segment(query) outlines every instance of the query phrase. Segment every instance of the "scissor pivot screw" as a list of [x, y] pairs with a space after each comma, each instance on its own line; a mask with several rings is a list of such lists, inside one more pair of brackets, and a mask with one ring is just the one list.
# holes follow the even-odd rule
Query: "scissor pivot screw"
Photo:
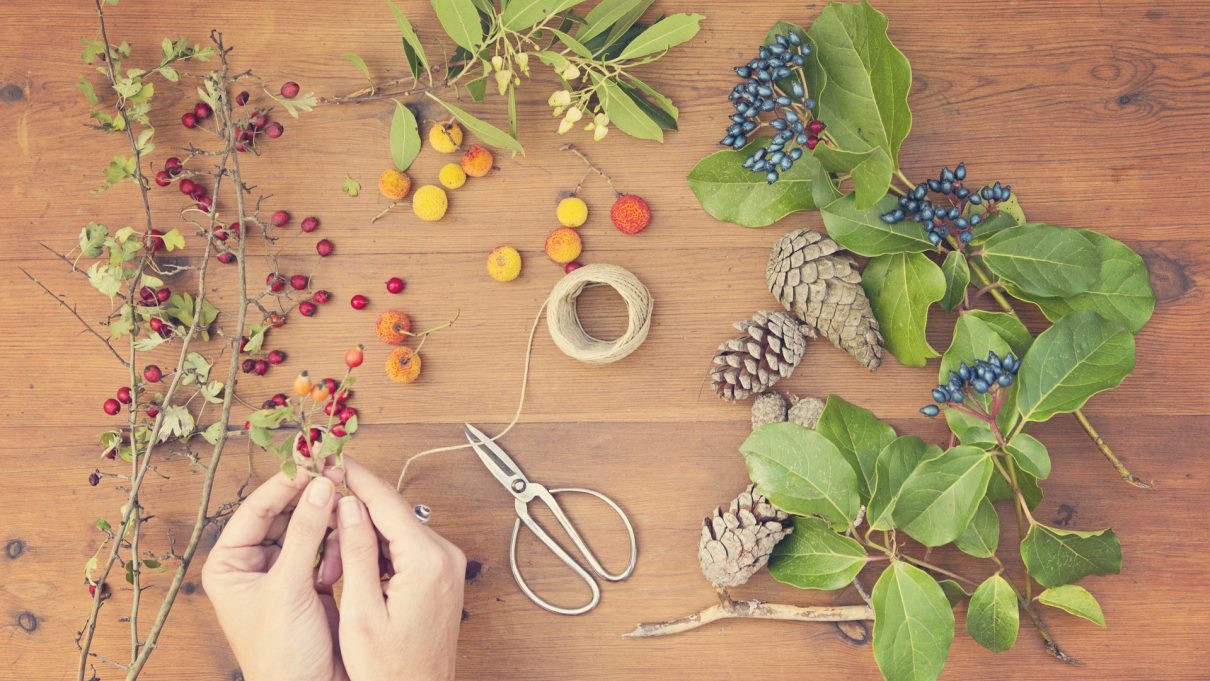
[[512, 483], [512, 489], [516, 492], [523, 492], [526, 487], [525, 481], [521, 480], [517, 480]]

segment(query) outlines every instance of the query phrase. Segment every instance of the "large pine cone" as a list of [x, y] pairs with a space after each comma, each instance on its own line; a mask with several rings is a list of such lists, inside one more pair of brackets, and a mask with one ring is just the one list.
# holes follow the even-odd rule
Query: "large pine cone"
[[699, 546], [699, 562], [704, 575], [715, 588], [738, 586], [745, 583], [766, 564], [776, 544], [793, 531], [793, 524], [789, 515], [776, 508], [751, 483], [731, 504], [725, 513], [719, 507], [705, 519]]
[[733, 326], [745, 334], [721, 343], [712, 364], [711, 375], [713, 388], [724, 400], [737, 401], [766, 391], [782, 378], [789, 376], [802, 358], [807, 337], [814, 337], [814, 332], [788, 314], [781, 312], [759, 312], [750, 320], [738, 322]]
[[883, 339], [868, 299], [862, 287], [860, 269], [851, 258], [836, 253], [842, 249], [833, 240], [809, 229], [803, 229], [786, 234], [773, 246], [767, 266], [767, 280], [771, 291], [782, 305], [871, 370], [879, 367], [883, 353]]

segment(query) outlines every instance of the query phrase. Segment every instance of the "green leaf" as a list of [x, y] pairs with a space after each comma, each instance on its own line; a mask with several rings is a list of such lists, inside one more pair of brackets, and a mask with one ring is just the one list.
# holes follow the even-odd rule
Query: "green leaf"
[[346, 177], [342, 184], [342, 191], [352, 198], [358, 196], [361, 189], [361, 186], [359, 182], [350, 176], [346, 175]]
[[546, 28], [554, 35], [575, 54], [586, 59], [593, 59], [592, 51], [576, 39], [560, 30], [550, 27]]
[[663, 142], [663, 132], [659, 124], [648, 115], [616, 82], [609, 79], [603, 79], [594, 72], [590, 72], [594, 82], [600, 87], [599, 93], [602, 97], [602, 103], [611, 123], [620, 130], [633, 137]]
[[1061, 609], [1071, 614], [1088, 620], [1102, 627], [1107, 625], [1100, 605], [1092, 594], [1082, 587], [1074, 584], [1068, 584], [1044, 590], [1035, 599], [1042, 604]]
[[922, 252], [934, 249], [919, 224], [910, 221], [888, 224], [881, 220], [880, 216], [898, 205], [894, 196], [885, 197], [871, 208], [863, 210], [858, 208], [854, 194], [847, 194], [821, 207], [820, 211], [829, 236], [845, 248], [858, 254], [868, 256], [909, 252]]
[[159, 442], [166, 442], [171, 436], [180, 439], [187, 439], [194, 431], [194, 417], [184, 405], [163, 405], [163, 420], [159, 435]]
[[84, 76], [81, 75], [77, 83], [77, 87], [82, 93], [84, 95], [90, 106], [97, 106], [98, 100], [92, 85]]
[[674, 131], [678, 129], [677, 121], [663, 109], [649, 101], [639, 89], [627, 83], [619, 81], [618, 86], [635, 104], [644, 114], [658, 125], [661, 130], [669, 130]]
[[103, 294], [111, 298], [116, 295], [122, 283], [121, 269], [108, 264], [94, 263], [86, 270], [91, 285]]
[[1076, 295], [1063, 298], [1052, 298], [1032, 296], [1013, 287], [1008, 290], [1017, 297], [1034, 302], [1051, 321], [1056, 321], [1076, 310], [1090, 310], [1113, 322], [1119, 323], [1133, 333], [1137, 333], [1149, 320], [1155, 307], [1155, 296], [1149, 282], [1148, 271], [1143, 259], [1133, 250], [1121, 242], [1091, 230], [1079, 230], [1095, 247], [1099, 264], [1099, 272], [1094, 284]]
[[[938, 383], [945, 386], [949, 381], [951, 372], [958, 372], [963, 363], [972, 366], [976, 360], [986, 360], [990, 352], [994, 352], [999, 356], [1003, 357], [1011, 351], [1011, 346], [1000, 334], [997, 328], [985, 322], [982, 316], [971, 314], [962, 314], [955, 324], [951, 344], [942, 357], [938, 372]], [[989, 407], [991, 399], [987, 394], [973, 397], [984, 407]]]
[[455, 43], [473, 53], [477, 51], [484, 38], [483, 30], [480, 21], [479, 14], [471, 0], [431, 0], [432, 5], [445, 32]]
[[994, 234], [983, 246], [982, 260], [997, 277], [1010, 283], [1017, 289], [1027, 294], [1052, 297], [1077, 295], [1093, 285], [1098, 275], [1097, 252], [1088, 239], [1078, 231], [1040, 223], [1029, 223]]
[[453, 104], [442, 101], [429, 92], [429, 96], [436, 100], [461, 122], [464, 126], [488, 145], [509, 150], [524, 155], [524, 149], [517, 140], [498, 128], [474, 116]]
[[821, 516], [837, 528], [846, 529], [856, 517], [860, 504], [855, 472], [836, 447], [828, 439], [816, 432], [791, 423], [768, 424], [753, 432], [739, 448], [745, 458], [750, 478], [775, 506], [790, 513]]
[[971, 594], [964, 589], [958, 582], [952, 579], [943, 579], [938, 582], [951, 606], [955, 607], [963, 601], [969, 599]]
[[911, 129], [912, 119], [907, 97], [911, 86], [911, 67], [906, 57], [896, 48], [887, 35], [887, 18], [864, 1], [858, 4], [829, 3], [807, 31], [814, 50], [807, 71], [812, 81], [809, 85], [818, 103], [815, 115], [828, 122], [828, 132], [842, 149], [861, 151], [871, 148], [883, 149], [893, 164], [897, 164], [900, 146]]
[[346, 52], [343, 56], [355, 66], [362, 74], [366, 79], [371, 87], [375, 85], [367, 65], [361, 57], [355, 53], [351, 52]]
[[829, 395], [815, 430], [832, 442], [857, 473], [858, 491], [863, 502], [868, 503], [875, 481], [875, 466], [881, 451], [897, 437], [891, 426], [881, 421], [870, 411], [850, 403], [836, 395]]
[[1071, 412], [1081, 408], [1087, 400], [1097, 393], [1117, 386], [1135, 366], [1135, 342], [1130, 332], [1090, 311], [1077, 311], [1061, 319], [1038, 337], [1023, 359], [1018, 375], [1017, 411], [1024, 419], [1030, 421], [1044, 421], [1057, 413]]
[[[674, 122], [669, 126], [664, 126], [664, 129], [677, 130], [676, 122], [679, 117], [679, 110], [669, 98], [642, 81], [627, 72], [626, 76], [632, 85], [639, 90]], [[640, 103], [646, 100], [628, 89], [628, 93]], [[623, 83], [623, 88], [628, 87]]]
[[1017, 358], [1023, 358], [1033, 343], [1033, 337], [1018, 317], [1012, 314], [1000, 312], [992, 312], [981, 310], [973, 310], [963, 313], [963, 317], [971, 317], [980, 321], [995, 331], [1007, 344]]
[[97, 518], [95, 525], [97, 529], [103, 532], [112, 532], [112, 526], [106, 519], [102, 518]]
[[955, 624], [952, 608], [941, 586], [924, 571], [899, 560], [893, 560], [876, 582], [871, 594], [875, 618], [873, 630], [873, 653], [880, 671], [887, 681], [930, 681], [937, 678], [944, 667], [954, 635]]
[[511, 137], [517, 138], [518, 134], [516, 94], [516, 87], [510, 83], [507, 89], [507, 110], [508, 124], [509, 128], [508, 132]]
[[421, 65], [424, 73], [428, 74], [430, 66], [422, 44], [412, 25], [405, 15], [399, 10], [392, 0], [388, 0], [388, 4], [394, 16], [402, 37], [402, 43], [406, 59], [413, 74], [414, 79], [421, 75]]
[[1025, 224], [1027, 220], [1024, 213], [1017, 200], [1017, 196], [1013, 194], [1008, 200], [995, 202], [995, 214], [987, 218], [988, 201], [977, 205], [968, 203], [964, 213], [966, 217], [976, 214], [982, 215], [986, 218], [973, 233], [973, 244], [980, 245], [995, 234], [1006, 229]]
[[994, 652], [1004, 652], [1010, 649], [1016, 641], [1019, 628], [1019, 611], [1016, 593], [1006, 579], [997, 573], [986, 580], [979, 586], [971, 597], [966, 620], [967, 629], [974, 640], [984, 647]]
[[175, 250], [183, 249], [185, 246], [185, 240], [179, 229], [173, 228], [162, 236], [164, 246], [167, 252], [171, 252]]
[[1051, 461], [1046, 446], [1034, 437], [1025, 433], [1020, 433], [1007, 443], [1007, 452], [1021, 469], [1038, 479], [1044, 480], [1049, 476], [1051, 469]]
[[925, 546], [934, 547], [949, 543], [958, 538], [968, 526], [985, 494], [993, 468], [990, 454], [976, 447], [960, 445], [947, 451], [941, 456], [921, 462], [902, 485], [894, 510], [894, 523]]
[[929, 307], [945, 295], [945, 277], [938, 266], [921, 253], [897, 253], [872, 257], [862, 273], [862, 285], [868, 297], [886, 342], [886, 346], [900, 362], [908, 366], [924, 366], [927, 359], [938, 356], [927, 340], [925, 334]]
[[575, 37], [582, 43], [587, 42], [608, 30], [615, 25], [629, 18], [629, 23], [622, 29], [624, 33], [655, 0], [603, 0], [585, 16], [584, 21]]
[[795, 517], [793, 532], [778, 543], [769, 559], [769, 572], [778, 581], [806, 589], [836, 590], [849, 585], [866, 563], [866, 553], [860, 544], [851, 538], [837, 534], [823, 521], [816, 518]]
[[987, 450], [995, 448], [998, 443], [994, 433], [987, 422], [972, 415], [953, 409], [946, 409], [944, 413], [947, 424], [954, 435], [958, 437], [960, 444], [971, 445]]
[[970, 273], [968, 264], [963, 254], [957, 251], [949, 251], [941, 266], [942, 272], [945, 278], [946, 286], [946, 291], [940, 302], [941, 308], [948, 311], [956, 309], [963, 302], [965, 294], [970, 282]]
[[1121, 546], [1115, 534], [1111, 529], [1089, 532], [1057, 529], [1034, 523], [1030, 528], [1025, 538], [1021, 543], [1021, 558], [1035, 581], [1047, 588], [1073, 583], [1088, 575], [1120, 574], [1122, 559]]
[[517, 31], [535, 26], [543, 22], [550, 16], [566, 10], [580, 4], [584, 0], [511, 0], [505, 5], [501, 19], [505, 27], [511, 30]]
[[109, 235], [107, 227], [99, 223], [89, 222], [81, 231], [79, 238], [79, 246], [83, 257], [93, 258], [101, 255], [105, 240]]
[[255, 444], [262, 447], [268, 447], [272, 445], [272, 437], [271, 433], [268, 429], [255, 426], [249, 429], [251, 441]]
[[705, 16], [700, 14], [674, 14], [663, 19], [650, 26], [630, 42], [617, 58], [622, 59], [632, 59], [663, 51], [692, 39], [700, 29], [700, 22]]
[[841, 150], [825, 143], [818, 146], [812, 153], [827, 171], [848, 173], [852, 177], [855, 193], [855, 207], [859, 210], [868, 210], [886, 196], [895, 167], [885, 150], [878, 148], [871, 148], [863, 152], [853, 152]]
[[264, 409], [253, 411], [249, 417], [249, 424], [254, 427], [272, 429], [280, 427], [283, 422], [292, 416], [292, 409], [288, 406], [279, 406], [269, 409]]
[[817, 182], [830, 185], [830, 181], [813, 157], [804, 156], [774, 184], [768, 184], [764, 176], [741, 167], [745, 157], [765, 143], [767, 139], [758, 139], [742, 150], [725, 150], [716, 152], [699, 161], [688, 176], [688, 183], [704, 210], [716, 219], [748, 227], [764, 227], [775, 223], [793, 212], [816, 209], [817, 205], [813, 197], [813, 188]]
[[927, 445], [917, 436], [900, 436], [887, 445], [880, 453], [876, 461], [874, 487], [867, 511], [867, 517], [870, 527], [881, 530], [889, 530], [896, 526], [893, 516], [893, 512], [898, 501], [904, 483], [922, 462], [942, 456], [944, 451], [935, 445]]
[[402, 172], [406, 171], [419, 153], [421, 144], [417, 121], [411, 110], [396, 100], [396, 107], [393, 116], [390, 131], [390, 144], [393, 161], [397, 169]]
[[972, 519], [966, 528], [954, 541], [958, 549], [970, 555], [982, 558], [989, 558], [994, 555], [998, 547], [1000, 527], [998, 514], [994, 506], [985, 496], [980, 502]]
[[[1022, 470], [1013, 462], [1009, 459], [1006, 463], [1006, 468], [1010, 468], [1015, 477], [1028, 506], [1033, 509], [1039, 505], [1043, 498], [1044, 494], [1038, 483], [1037, 479]], [[987, 499], [993, 501], [1013, 500], [1016, 504], [1016, 496], [1009, 479], [997, 469], [993, 474], [988, 486]]]

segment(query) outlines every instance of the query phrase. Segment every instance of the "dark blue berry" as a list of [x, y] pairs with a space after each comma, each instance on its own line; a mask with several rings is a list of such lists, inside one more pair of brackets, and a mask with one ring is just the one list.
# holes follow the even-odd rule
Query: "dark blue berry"
[[973, 232], [969, 231], [964, 231], [959, 234], [959, 240], [963, 243], [970, 243], [973, 238]]
[[954, 176], [957, 180], [961, 181], [965, 179], [966, 175], [966, 168], [964, 162], [960, 162], [957, 166], [954, 171]]
[[979, 378], [972, 381], [972, 385], [976, 392], [982, 394], [987, 392], [990, 387], [989, 382]]
[[931, 417], [935, 417], [940, 413], [940, 409], [936, 405], [930, 404], [920, 409], [920, 412], [926, 416]]

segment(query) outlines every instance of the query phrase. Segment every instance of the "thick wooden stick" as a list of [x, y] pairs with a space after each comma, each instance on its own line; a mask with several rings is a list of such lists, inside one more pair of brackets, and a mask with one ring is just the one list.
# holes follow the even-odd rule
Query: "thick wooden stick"
[[664, 636], [686, 632], [725, 619], [759, 619], [804, 622], [838, 622], [872, 620], [874, 616], [872, 608], [866, 604], [838, 606], [799, 606], [775, 603], [767, 603], [757, 600], [732, 600], [725, 591], [719, 590], [719, 602], [695, 613], [662, 622], [641, 623], [631, 632], [623, 636], [629, 638], [638, 638]]

